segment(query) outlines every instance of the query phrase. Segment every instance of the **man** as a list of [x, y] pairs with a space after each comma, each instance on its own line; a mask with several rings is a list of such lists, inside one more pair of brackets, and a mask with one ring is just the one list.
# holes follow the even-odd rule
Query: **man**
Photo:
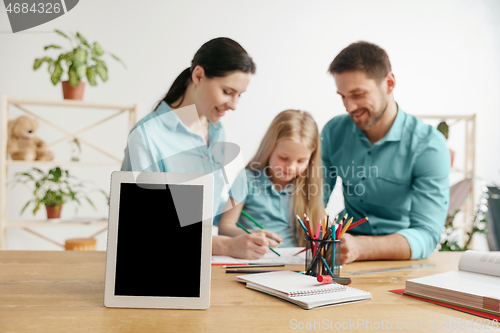
[[357, 42], [342, 50], [333, 61], [329, 68], [348, 114], [333, 118], [322, 131], [322, 156], [325, 169], [325, 205], [335, 185], [337, 175], [342, 178], [345, 212], [356, 221], [366, 216], [370, 219], [344, 235], [341, 244], [341, 263], [348, 263], [358, 260], [403, 259], [420, 259], [428, 257], [434, 250], [442, 232], [448, 208], [449, 192], [450, 155], [443, 134], [400, 109], [392, 94], [396, 83], [387, 53], [379, 46], [366, 42]]

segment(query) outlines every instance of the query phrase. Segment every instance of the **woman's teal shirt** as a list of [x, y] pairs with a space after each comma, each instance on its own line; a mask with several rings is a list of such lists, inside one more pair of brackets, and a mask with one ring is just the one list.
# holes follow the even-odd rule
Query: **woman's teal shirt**
[[[203, 138], [183, 124], [178, 117], [163, 100], [157, 110], [140, 120], [130, 132], [127, 146], [125, 150], [125, 157], [121, 169], [123, 171], [156, 172], [193, 173], [213, 174], [215, 179], [214, 190], [214, 221], [216, 225], [225, 202], [222, 198], [222, 194], [225, 182], [222, 170], [224, 163], [224, 144], [216, 144], [225, 142], [225, 133], [221, 123], [209, 123], [209, 142], [208, 146]], [[185, 112], [196, 112], [194, 108]]]

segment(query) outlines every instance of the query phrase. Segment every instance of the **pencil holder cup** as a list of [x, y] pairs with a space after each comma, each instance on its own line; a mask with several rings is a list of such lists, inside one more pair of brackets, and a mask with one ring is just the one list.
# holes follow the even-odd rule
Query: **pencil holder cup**
[[330, 275], [335, 278], [340, 276], [340, 240], [317, 240], [306, 237], [306, 247], [305, 266], [306, 274], [314, 276], [323, 275]]

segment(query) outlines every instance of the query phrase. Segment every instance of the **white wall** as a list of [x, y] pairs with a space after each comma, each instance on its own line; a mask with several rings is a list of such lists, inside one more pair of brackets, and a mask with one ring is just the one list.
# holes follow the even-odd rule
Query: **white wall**
[[[165, 93], [176, 76], [189, 65], [193, 55], [203, 43], [214, 37], [225, 36], [235, 39], [250, 53], [257, 65], [257, 72], [236, 111], [227, 115], [224, 120], [228, 140], [241, 145], [246, 160], [251, 157], [273, 117], [286, 108], [297, 108], [310, 111], [315, 117], [321, 129], [331, 117], [345, 112], [332, 79], [327, 73], [328, 66], [338, 52], [352, 42], [366, 40], [382, 46], [389, 54], [397, 81], [395, 97], [404, 111], [414, 114], [477, 114], [477, 175], [483, 179], [500, 181], [500, 157], [498, 153], [500, 116], [500, 63], [500, 2], [495, 0], [469, 1], [289, 1], [108, 1], [84, 0], [64, 16], [26, 32], [11, 34], [5, 10], [0, 9], [0, 93], [10, 96], [55, 99], [62, 98], [60, 85], [53, 87], [45, 68], [36, 72], [32, 70], [33, 59], [44, 55], [43, 46], [55, 43], [66, 45], [65, 40], [49, 32], [55, 29], [79, 31], [91, 41], [98, 40], [105, 49], [117, 54], [126, 62], [128, 69], [124, 70], [119, 64], [108, 60], [110, 81], [86, 89], [84, 100], [123, 103], [138, 103], [141, 117], [150, 112], [153, 106]], [[126, 142], [126, 134], [118, 130], [126, 124], [123, 118], [116, 126], [108, 126], [103, 134], [97, 131], [86, 137], [93, 142], [105, 143], [107, 150], [121, 155]], [[58, 249], [52, 245], [36, 239], [20, 230], [9, 230], [8, 235], [8, 249]], [[75, 168], [78, 177], [93, 179], [103, 190], [108, 188], [110, 168]], [[14, 219], [29, 194], [19, 188], [10, 192], [9, 216]], [[60, 125], [70, 129], [80, 128], [92, 119], [75, 120], [65, 111], [49, 111], [60, 118]], [[37, 230], [62, 240], [81, 233], [89, 236], [93, 230], [68, 229]], [[99, 212], [82, 207], [80, 215], [107, 215], [105, 202], [99, 202]], [[60, 159], [68, 158], [69, 146], [65, 142], [56, 151]], [[58, 135], [46, 127], [41, 127], [40, 136], [47, 140]], [[105, 234], [98, 239], [100, 249], [104, 248]], [[459, 139], [453, 148], [463, 155]], [[64, 217], [73, 216], [73, 210], [67, 206]], [[100, 115], [92, 115], [87, 118], [98, 119]]]

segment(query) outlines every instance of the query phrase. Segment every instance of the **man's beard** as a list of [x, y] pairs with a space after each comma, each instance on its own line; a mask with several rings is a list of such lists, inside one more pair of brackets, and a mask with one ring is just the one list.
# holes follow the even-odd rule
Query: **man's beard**
[[371, 120], [371, 121], [368, 126], [361, 130], [365, 131], [368, 130], [374, 126], [383, 116], [387, 109], [389, 100], [387, 98], [384, 103], [381, 105], [385, 105], [379, 109], [378, 112], [374, 113], [373, 114], [374, 117]]

